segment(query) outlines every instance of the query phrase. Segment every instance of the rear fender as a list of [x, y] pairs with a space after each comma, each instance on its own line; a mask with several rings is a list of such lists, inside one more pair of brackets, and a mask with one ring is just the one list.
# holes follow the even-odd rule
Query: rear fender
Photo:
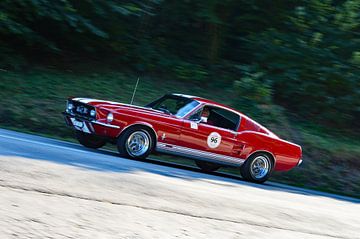
[[266, 134], [253, 131], [244, 131], [239, 133], [237, 137], [240, 142], [245, 145], [244, 149], [241, 154], [241, 158], [248, 158], [252, 155], [257, 152], [264, 152], [268, 153], [272, 155], [274, 159], [274, 169], [279, 171], [288, 170], [296, 166], [301, 158], [301, 147], [288, 141], [277, 138], [272, 137]]

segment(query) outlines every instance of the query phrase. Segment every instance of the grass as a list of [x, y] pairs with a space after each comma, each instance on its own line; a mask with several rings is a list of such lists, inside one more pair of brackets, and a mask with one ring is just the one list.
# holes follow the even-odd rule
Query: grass
[[[5, 71], [0, 72], [0, 127], [9, 128], [25, 132], [33, 133], [74, 142], [73, 134], [71, 130], [65, 126], [61, 113], [64, 109], [66, 99], [71, 96], [97, 98], [129, 103], [138, 76], [130, 73], [125, 73], [101, 71], [94, 73], [61, 72], [52, 70], [38, 69], [26, 73]], [[304, 164], [300, 167], [284, 173], [274, 173], [272, 180], [298, 186], [331, 192], [360, 198], [360, 140], [345, 135], [331, 133], [331, 129], [325, 129], [319, 126], [294, 120], [290, 120], [285, 110], [278, 106], [265, 106], [270, 113], [265, 117], [256, 116], [255, 119], [262, 123], [279, 135], [303, 146], [304, 158]], [[231, 85], [219, 87], [211, 82], [196, 84], [188, 82], [180, 82], [170, 79], [151, 77], [141, 77], [134, 104], [143, 105], [166, 93], [175, 92], [197, 95], [215, 100], [225, 104], [234, 105], [233, 93]], [[185, 159], [159, 156], [163, 160], [194, 165], [193, 161]], [[239, 174], [238, 170], [225, 168], [225, 172]]]

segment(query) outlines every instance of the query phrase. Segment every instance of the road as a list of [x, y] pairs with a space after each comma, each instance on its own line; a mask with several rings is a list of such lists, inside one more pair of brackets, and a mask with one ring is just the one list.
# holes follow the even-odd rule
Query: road
[[204, 174], [195, 170], [167, 166], [154, 162], [144, 162], [120, 158], [113, 152], [89, 150], [75, 144], [49, 139], [37, 136], [0, 129], [0, 238], [124, 238], [128, 239], [149, 238], [217, 238], [265, 238], [269, 239], [292, 238], [360, 238], [360, 200], [271, 183], [263, 185], [256, 185], [233, 178]]

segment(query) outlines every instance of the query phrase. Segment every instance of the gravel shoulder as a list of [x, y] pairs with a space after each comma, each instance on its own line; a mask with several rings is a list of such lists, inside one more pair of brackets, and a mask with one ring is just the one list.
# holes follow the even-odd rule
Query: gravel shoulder
[[326, 198], [262, 189], [250, 185], [216, 181], [212, 179], [195, 179], [172, 177], [146, 172], [141, 170], [130, 172], [100, 172], [71, 166], [61, 165], [40, 160], [31, 160], [20, 157], [0, 157], [0, 212], [0, 234], [4, 238], [170, 238], [313, 238], [359, 238], [358, 234], [360, 222], [359, 217], [360, 208], [359, 204]]

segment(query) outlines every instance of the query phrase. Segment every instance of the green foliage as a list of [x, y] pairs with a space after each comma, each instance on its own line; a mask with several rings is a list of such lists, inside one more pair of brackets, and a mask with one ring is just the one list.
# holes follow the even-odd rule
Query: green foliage
[[[171, 1], [149, 0], [145, 1], [131, 0], [121, 1], [83, 0], [1, 0], [0, 5], [0, 69], [11, 70], [26, 70], [35, 64], [48, 64], [52, 67], [67, 68], [75, 62], [97, 62], [124, 70], [134, 70], [141, 76], [161, 74], [183, 81], [214, 84], [222, 88], [232, 85], [236, 99], [232, 103], [257, 112], [264, 104], [270, 109], [275, 109], [274, 104], [284, 107], [302, 118], [335, 128], [344, 129], [354, 128], [360, 132], [360, 34], [360, 2], [356, 0], [337, 1], [333, 0], [278, 0], [274, 1], [214, 0], [191, 0]], [[252, 70], [243, 69], [243, 65]]]
[[358, 121], [360, 101], [359, 95], [360, 69], [357, 63], [358, 59], [357, 52], [360, 41], [359, 34], [354, 30], [358, 28], [360, 5], [348, 0], [342, 5], [335, 6], [332, 1], [307, 1], [307, 5], [297, 7], [293, 13], [289, 12], [288, 28], [272, 28], [247, 38], [249, 45], [256, 47], [257, 51], [255, 55], [257, 62], [272, 81], [274, 93], [275, 102], [285, 106], [295, 112], [310, 119], [336, 126], [345, 127], [351, 122], [356, 123], [351, 126], [358, 126]]
[[360, 64], [360, 51], [357, 51], [353, 52], [352, 60], [351, 58], [353, 64], [358, 66], [359, 68]]
[[107, 1], [95, 0], [91, 1], [59, 0], [4, 0], [0, 2], [0, 36], [4, 37], [6, 43], [9, 38], [15, 40], [11, 46], [15, 48], [16, 44], [27, 45], [19, 49], [29, 51], [29, 47], [35, 46], [39, 47], [42, 51], [58, 52], [64, 50], [72, 50], [90, 52], [107, 49], [111, 50], [111, 42], [118, 41], [121, 35], [126, 35], [127, 26], [123, 23], [132, 19], [138, 19], [146, 15], [151, 15], [153, 10], [152, 5], [156, 5], [160, 1], [154, 0], [148, 0], [146, 4], [136, 1]]
[[188, 63], [184, 62], [186, 63], [181, 63], [175, 66], [174, 71], [175, 76], [180, 80], [190, 81], [199, 82], [204, 82], [208, 74], [204, 68], [200, 65], [192, 64]]
[[266, 82], [261, 80], [264, 74], [260, 72], [254, 73], [247, 73], [239, 80], [234, 81], [234, 89], [239, 97], [241, 99], [246, 101], [250, 104], [252, 103], [256, 105], [259, 104], [272, 104], [272, 95], [271, 97], [272, 90], [270, 85]]

